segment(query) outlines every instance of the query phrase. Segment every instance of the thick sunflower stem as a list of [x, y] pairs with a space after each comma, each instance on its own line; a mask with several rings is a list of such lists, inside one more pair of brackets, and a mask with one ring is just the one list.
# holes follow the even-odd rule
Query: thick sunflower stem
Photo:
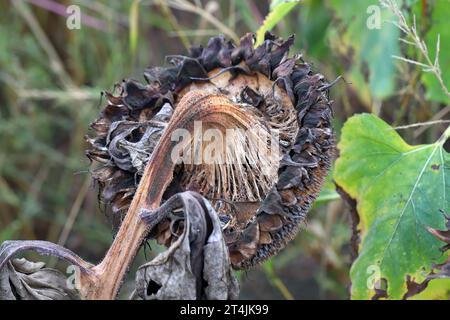
[[94, 274], [82, 279], [82, 288], [81, 293], [84, 299], [102, 299], [106, 300], [115, 299], [124, 277], [148, 232], [147, 227], [140, 215], [141, 210], [151, 210], [159, 207], [164, 191], [172, 179], [172, 175], [175, 164], [171, 158], [171, 151], [177, 142], [172, 140], [172, 134], [175, 129], [182, 128], [193, 131], [194, 121], [202, 121], [213, 126], [229, 128], [236, 127], [247, 129], [255, 126], [255, 119], [222, 95], [213, 94], [201, 91], [191, 91], [186, 94], [178, 104], [168, 126], [153, 153], [146, 167], [135, 195], [125, 218], [113, 243], [102, 262], [93, 268]]

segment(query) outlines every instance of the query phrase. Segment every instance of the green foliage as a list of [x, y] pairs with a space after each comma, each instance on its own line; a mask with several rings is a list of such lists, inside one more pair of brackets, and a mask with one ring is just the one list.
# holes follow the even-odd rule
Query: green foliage
[[[427, 33], [425, 39], [429, 52], [429, 56], [433, 59], [437, 54], [436, 49], [438, 37], [440, 35], [440, 44], [439, 61], [442, 72], [442, 76], [447, 89], [450, 85], [450, 28], [448, 28], [448, 21], [450, 14], [450, 1], [446, 0], [438, 0], [434, 2], [431, 20], [432, 24], [430, 29]], [[449, 99], [443, 92], [440, 84], [434, 74], [428, 72], [422, 74], [422, 80], [426, 87], [426, 98], [435, 101], [445, 103], [449, 103]]]
[[260, 45], [263, 41], [265, 32], [273, 29], [292, 9], [299, 4], [300, 0], [274, 0], [271, 4], [271, 8], [269, 13], [266, 17], [263, 23], [260, 27], [256, 33], [256, 41], [255, 46]]
[[253, 15], [253, 14], [249, 6], [249, 4], [247, 0], [236, 0], [236, 6], [238, 10], [238, 11], [248, 28], [253, 31], [258, 29], [260, 27], [259, 26]]
[[296, 42], [299, 51], [303, 52], [313, 59], [322, 59], [326, 60], [329, 53], [329, 48], [327, 42], [327, 33], [330, 29], [331, 15], [330, 10], [325, 10], [325, 0], [305, 0], [300, 10], [295, 10], [299, 14], [298, 22], [298, 26], [296, 26]]
[[[339, 21], [338, 22], [343, 32], [342, 38], [330, 39], [330, 41], [339, 41], [344, 40], [344, 45], [349, 46], [354, 52], [354, 59], [350, 68], [349, 75], [349, 80], [360, 90], [364, 90], [363, 86], [366, 86], [366, 81], [361, 81], [361, 75], [366, 74], [364, 69], [367, 65], [368, 71], [368, 84], [371, 93], [374, 98], [381, 99], [388, 97], [394, 93], [396, 80], [395, 75], [396, 71], [392, 55], [399, 55], [399, 44], [398, 42], [399, 32], [398, 28], [388, 21], [394, 20], [393, 14], [385, 9], [381, 9], [379, 2], [375, 0], [343, 1], [339, 0], [331, 0], [330, 5]], [[367, 24], [373, 19], [377, 19], [376, 12], [368, 9], [371, 8], [380, 8], [380, 29], [374, 28], [369, 28]]]
[[339, 143], [340, 156], [336, 163], [335, 180], [357, 203], [357, 210], [361, 219], [360, 226], [362, 239], [359, 256], [351, 268], [352, 290], [352, 297], [356, 299], [370, 299], [374, 294], [374, 290], [367, 285], [371, 275], [379, 267], [380, 278], [387, 280], [387, 293], [390, 298], [399, 299], [406, 293], [406, 281], [408, 274], [415, 281], [420, 283], [430, 271], [433, 264], [443, 257], [440, 248], [445, 245], [427, 231], [426, 226], [441, 230], [446, 230], [444, 212], [450, 212], [450, 198], [448, 194], [450, 184], [450, 156], [443, 148], [443, 144], [450, 134], [450, 129], [435, 143], [426, 145], [410, 146], [386, 123], [373, 115], [364, 114], [351, 117], [343, 127], [341, 139]]
[[426, 289], [422, 292], [412, 297], [411, 296], [411, 300], [450, 300], [450, 279], [433, 279], [428, 285]]

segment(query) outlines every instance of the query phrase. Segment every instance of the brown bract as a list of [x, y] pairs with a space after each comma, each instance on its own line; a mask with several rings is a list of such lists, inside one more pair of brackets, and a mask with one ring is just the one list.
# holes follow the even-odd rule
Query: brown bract
[[[192, 48], [188, 56], [170, 56], [166, 58], [170, 66], [148, 68], [144, 73], [147, 84], [125, 79], [117, 88], [115, 93], [106, 93], [107, 104], [92, 126], [94, 135], [88, 139], [92, 147], [86, 152], [89, 158], [99, 163], [92, 175], [100, 186], [102, 200], [110, 207], [112, 220], [118, 228], [132, 200], [150, 159], [165, 158], [173, 146], [164, 136], [169, 137], [174, 130], [182, 127], [193, 133], [193, 120], [202, 120], [202, 133], [209, 129], [216, 129], [223, 133], [232, 128], [245, 130], [259, 128], [269, 136], [274, 130], [278, 130], [280, 157], [274, 162], [265, 155], [275, 147], [269, 140], [262, 147], [238, 136], [233, 144], [225, 145], [221, 151], [222, 159], [231, 161], [208, 163], [172, 163], [168, 160], [161, 165], [172, 172], [163, 183], [162, 203], [174, 194], [188, 190], [198, 192], [211, 202], [223, 224], [223, 233], [228, 246], [232, 265], [236, 268], [247, 268], [257, 264], [279, 251], [294, 237], [318, 193], [330, 166], [334, 148], [331, 120], [332, 114], [328, 97], [329, 86], [322, 75], [314, 73], [309, 65], [299, 55], [287, 56], [294, 37], [283, 40], [267, 32], [262, 46], [253, 48], [254, 36], [247, 33], [237, 46], [220, 36], [211, 38], [207, 46]], [[176, 238], [170, 229], [170, 220], [164, 220], [149, 235], [169, 246]], [[199, 114], [189, 114], [189, 121], [182, 122], [190, 107]], [[235, 116], [230, 118], [220, 113], [223, 107]], [[268, 167], [268, 171], [262, 172], [262, 167]], [[236, 165], [236, 159], [244, 159]]]

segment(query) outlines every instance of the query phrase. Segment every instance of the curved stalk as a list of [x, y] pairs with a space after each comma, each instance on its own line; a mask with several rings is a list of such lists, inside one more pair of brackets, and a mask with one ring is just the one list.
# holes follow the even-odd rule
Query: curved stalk
[[81, 293], [84, 299], [115, 299], [124, 277], [148, 232], [146, 225], [139, 216], [142, 209], [156, 209], [160, 204], [164, 191], [172, 179], [172, 175], [175, 164], [171, 158], [171, 151], [177, 142], [172, 140], [172, 134], [175, 129], [183, 128], [192, 132], [195, 121], [202, 121], [209, 124], [227, 128], [240, 127], [245, 129], [257, 125], [256, 119], [239, 107], [234, 105], [229, 99], [224, 96], [201, 91], [191, 91], [186, 94], [178, 104], [165, 132], [161, 138], [148, 163], [130, 207], [113, 243], [102, 262], [92, 268], [95, 273], [83, 276]]

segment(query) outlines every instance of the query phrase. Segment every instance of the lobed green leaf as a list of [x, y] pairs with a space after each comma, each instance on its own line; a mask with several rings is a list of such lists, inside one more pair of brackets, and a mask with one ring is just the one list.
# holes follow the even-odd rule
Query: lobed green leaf
[[425, 229], [429, 227], [440, 230], [446, 230], [444, 213], [450, 213], [450, 156], [442, 147], [448, 135], [443, 136], [437, 143], [426, 145], [410, 146], [385, 122], [373, 115], [363, 114], [351, 117], [343, 127], [342, 136], [339, 146], [340, 156], [336, 163], [334, 178], [337, 184], [357, 202], [357, 210], [360, 217], [361, 242], [359, 255], [351, 269], [352, 299], [369, 299], [375, 295], [375, 284], [380, 284], [383, 278], [387, 284], [387, 294], [389, 298], [397, 299], [402, 298], [407, 291], [406, 281], [408, 276], [417, 283], [422, 282], [430, 272], [433, 263], [438, 263], [444, 258], [440, 249], [444, 244]]

